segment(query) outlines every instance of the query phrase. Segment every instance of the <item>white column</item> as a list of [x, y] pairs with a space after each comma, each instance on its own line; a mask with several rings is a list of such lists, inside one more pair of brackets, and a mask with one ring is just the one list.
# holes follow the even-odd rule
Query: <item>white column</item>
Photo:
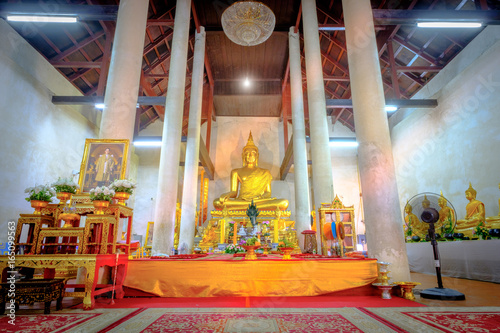
[[174, 244], [176, 206], [178, 195], [178, 187], [180, 152], [185, 85], [189, 31], [191, 0], [177, 0], [174, 27], [168, 85], [166, 99], [159, 172], [154, 224], [153, 253], [169, 253]]
[[291, 27], [289, 34], [289, 49], [290, 71], [291, 97], [292, 119], [293, 143], [294, 169], [295, 207], [295, 212], [296, 228], [301, 248], [304, 249], [303, 239], [301, 232], [305, 230], [310, 230], [310, 206], [306, 142], [305, 133], [304, 109], [300, 52], [300, 38], [299, 33], [294, 33], [295, 27]]
[[122, 0], [120, 2], [109, 71], [104, 103], [105, 107], [102, 114], [100, 127], [99, 138], [110, 139], [129, 139], [132, 143], [136, 114], [136, 110], [139, 88], [146, 26], [149, 0]]
[[385, 109], [385, 101], [371, 7], [369, 0], [360, 0], [354, 1], [342, 0], [346, 32], [346, 39], [356, 134], [359, 145], [358, 150], [358, 156], [364, 211], [368, 252], [370, 256], [386, 262], [390, 262], [391, 278], [395, 281], [409, 281], [410, 276], [403, 231], [403, 222], [400, 208], [389, 128]]
[[[331, 203], [333, 200], [333, 183], [331, 158], [326, 110], [325, 90], [324, 86], [317, 16], [315, 0], [302, 0], [302, 11], [304, 35], [304, 46], [306, 67], [307, 87], [311, 144], [312, 174], [313, 183], [314, 203], [316, 211], [320, 208], [321, 203]], [[317, 240], [320, 247], [320, 226], [318, 225]]]
[[188, 130], [184, 174], [184, 179], [182, 199], [179, 246], [178, 250], [186, 250], [186, 253], [191, 253], [193, 249], [195, 231], [197, 200], [200, 134], [203, 93], [204, 58], [205, 54], [205, 31], [204, 27], [200, 27], [200, 33], [196, 33], [195, 40], [191, 91]]

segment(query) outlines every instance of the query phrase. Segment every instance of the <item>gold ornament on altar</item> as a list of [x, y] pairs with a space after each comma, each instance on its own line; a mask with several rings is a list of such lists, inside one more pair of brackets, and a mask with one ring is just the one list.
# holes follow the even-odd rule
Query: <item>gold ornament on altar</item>
[[25, 189], [25, 193], [28, 193], [28, 197], [24, 199], [32, 204], [31, 205], [35, 210], [33, 214], [37, 214], [40, 215], [42, 209], [48, 206], [52, 199], [56, 194], [55, 190], [51, 187], [47, 185], [39, 185]]
[[137, 187], [136, 183], [126, 179], [118, 179], [114, 181], [109, 185], [109, 188], [115, 191], [115, 194], [114, 198], [118, 200], [118, 204], [124, 206], [126, 206], [125, 201], [129, 199], [130, 195], [133, 195], [133, 190]]
[[262, 3], [254, 1], [237, 1], [224, 11], [221, 18], [222, 26], [225, 34], [234, 43], [244, 46], [252, 46], [262, 43], [268, 39], [272, 33], [275, 25], [275, 16], [271, 9]]
[[250, 133], [247, 144], [243, 149], [242, 155], [243, 163], [243, 168], [232, 169], [230, 179], [230, 191], [221, 195], [218, 199], [214, 200], [214, 207], [219, 210], [226, 208], [234, 210], [245, 210], [252, 201], [258, 206], [260, 210], [277, 210], [275, 209], [286, 210], [288, 207], [288, 200], [271, 197], [271, 185], [272, 177], [269, 170], [258, 167], [258, 162], [259, 154], [257, 146], [255, 146], [251, 132]]

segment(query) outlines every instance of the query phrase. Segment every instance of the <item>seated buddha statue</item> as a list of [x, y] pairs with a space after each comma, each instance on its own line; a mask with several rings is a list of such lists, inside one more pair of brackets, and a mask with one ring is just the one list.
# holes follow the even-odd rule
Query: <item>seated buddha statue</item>
[[[499, 213], [497, 216], [487, 217], [486, 220], [486, 227], [489, 229], [500, 229], [500, 198], [499, 201]], [[499, 190], [500, 188], [500, 183], [499, 185]]]
[[419, 236], [420, 238], [424, 238], [428, 231], [428, 225], [425, 223], [421, 222], [417, 216], [413, 213], [412, 212], [413, 207], [407, 203], [405, 207], [405, 213], [407, 214], [405, 217], [406, 226], [412, 229], [412, 236]]
[[471, 237], [474, 229], [476, 227], [482, 222], [484, 225], [485, 219], [485, 213], [484, 204], [480, 201], [476, 200], [477, 193], [470, 183], [469, 188], [465, 192], [466, 197], [469, 202], [466, 207], [466, 214], [465, 218], [461, 220], [457, 220], [455, 228], [455, 232], [460, 233], [464, 233], [465, 236]]
[[439, 205], [441, 209], [439, 211], [439, 219], [435, 224], [435, 228], [436, 232], [440, 233], [442, 231], [440, 230], [443, 226], [446, 229], [451, 219], [451, 225], [455, 219], [454, 210], [447, 206], [447, 201], [443, 195], [442, 191], [441, 190], [441, 195], [439, 199], [438, 200], [438, 205]]
[[214, 200], [214, 208], [221, 210], [226, 207], [230, 210], [242, 210], [247, 209], [252, 200], [259, 210], [286, 210], [288, 206], [288, 200], [271, 197], [271, 183], [272, 177], [269, 170], [258, 167], [259, 152], [253, 141], [251, 131], [248, 140], [248, 141], [242, 152], [243, 168], [232, 169], [230, 179], [230, 192], [224, 193], [217, 199]]

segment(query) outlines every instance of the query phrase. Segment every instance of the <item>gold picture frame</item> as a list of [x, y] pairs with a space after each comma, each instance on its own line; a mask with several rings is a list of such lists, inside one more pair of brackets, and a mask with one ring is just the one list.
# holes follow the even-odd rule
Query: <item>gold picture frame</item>
[[129, 144], [129, 140], [125, 139], [120, 140], [114, 139], [86, 139], [83, 157], [80, 169], [79, 179], [80, 193], [89, 193], [90, 189], [100, 186], [106, 186], [116, 179], [124, 179], [126, 172]]
[[154, 222], [150, 221], [149, 223], [148, 221], [146, 233], [145, 242], [144, 248], [149, 249], [153, 248], [152, 247], [153, 242], [154, 226]]

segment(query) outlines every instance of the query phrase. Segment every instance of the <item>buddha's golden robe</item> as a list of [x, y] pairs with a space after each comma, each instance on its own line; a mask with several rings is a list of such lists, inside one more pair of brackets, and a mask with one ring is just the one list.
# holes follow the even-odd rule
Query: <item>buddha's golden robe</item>
[[255, 168], [250, 175], [249, 175], [243, 180], [241, 182], [238, 198], [249, 202], [253, 199], [261, 198], [266, 191], [268, 184], [270, 184], [272, 177], [269, 171], [265, 169], [259, 168]]
[[428, 231], [428, 227], [430, 227], [425, 223], [420, 221], [416, 215], [412, 213], [409, 213], [405, 218], [406, 225], [411, 227], [412, 231], [412, 235], [418, 236], [424, 239]]

